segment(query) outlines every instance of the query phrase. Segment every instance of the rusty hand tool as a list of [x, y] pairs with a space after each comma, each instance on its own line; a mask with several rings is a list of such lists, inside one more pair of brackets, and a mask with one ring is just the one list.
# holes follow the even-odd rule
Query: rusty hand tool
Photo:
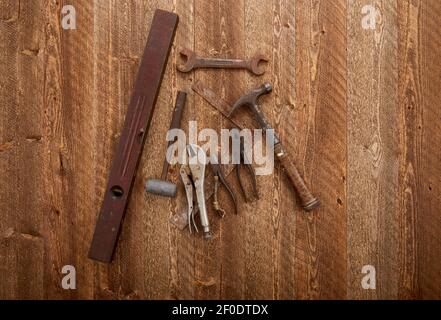
[[[164, 161], [162, 170], [161, 179], [149, 179], [146, 181], [145, 190], [150, 193], [166, 197], [175, 197], [177, 192], [177, 186], [173, 183], [166, 180], [168, 172], [169, 164], [166, 156]], [[180, 124], [186, 100], [186, 92], [178, 91], [174, 110], [170, 127], [170, 130], [180, 128]], [[174, 141], [169, 141], [167, 148], [168, 149]]]
[[188, 72], [194, 69], [199, 68], [228, 68], [245, 69], [251, 72], [256, 75], [261, 75], [265, 73], [265, 70], [259, 65], [263, 62], [267, 62], [269, 60], [263, 56], [259, 54], [248, 60], [236, 59], [208, 58], [204, 58], [197, 56], [195, 52], [187, 48], [181, 48], [180, 53], [186, 60], [184, 64], [177, 67], [179, 71], [184, 72]]
[[214, 193], [213, 206], [215, 210], [220, 216], [222, 219], [225, 215], [225, 211], [220, 205], [218, 198], [218, 193], [219, 185], [221, 184], [224, 186], [233, 202], [235, 209], [235, 214], [238, 215], [238, 204], [235, 196], [231, 188], [227, 182], [225, 177], [222, 171], [220, 163], [215, 155], [211, 155], [211, 160], [210, 162], [212, 169], [214, 177]]
[[[254, 197], [254, 198], [258, 200], [260, 198], [259, 193], [257, 186], [257, 181], [255, 172], [249, 160], [247, 159], [244, 148], [244, 145], [240, 137], [236, 137], [239, 139], [239, 161], [240, 163], [236, 164], [235, 168], [237, 178], [239, 182], [240, 189], [244, 198], [246, 202], [250, 202], [250, 199]], [[240, 173], [241, 164], [245, 166], [251, 178], [251, 183], [253, 191], [253, 197], [250, 197], [247, 196], [245, 189], [245, 185], [242, 180], [242, 177]]]
[[187, 218], [187, 224], [188, 222], [190, 233], [191, 231], [191, 222], [195, 227], [198, 232], [194, 219], [194, 215], [197, 214], [193, 204], [193, 193], [195, 190], [201, 224], [203, 231], [204, 239], [207, 240], [211, 239], [210, 227], [206, 208], [204, 188], [206, 155], [202, 148], [196, 145], [190, 145], [187, 146], [188, 159], [188, 163], [181, 166], [181, 170], [180, 171], [182, 180], [183, 180], [187, 198], [188, 205]]
[[[311, 211], [319, 206], [319, 202], [317, 198], [315, 198], [309, 190], [299, 173], [296, 166], [293, 161], [289, 159], [288, 155], [278, 137], [274, 134], [274, 151], [276, 156], [279, 160], [284, 168], [298, 193], [302, 206], [305, 211]], [[270, 93], [272, 90], [272, 85], [266, 82], [263, 85], [238, 99], [234, 104], [228, 115], [230, 119], [238, 109], [242, 107], [247, 107], [253, 112], [262, 129], [267, 130], [272, 129], [257, 103], [260, 96]]]
[[184, 187], [186, 192], [187, 204], [187, 210], [186, 215], [190, 233], [192, 233], [191, 228], [192, 223], [195, 229], [198, 233], [198, 229], [194, 218], [195, 214], [193, 194], [193, 187], [194, 189], [193, 183], [191, 178], [192, 174], [189, 166], [185, 164], [181, 166], [180, 171], [181, 178], [184, 184]]
[[[270, 93], [273, 87], [268, 83], [264, 84], [263, 86], [242, 97], [234, 104], [235, 108], [230, 107], [225, 101], [221, 99], [211, 90], [205, 87], [199, 82], [195, 82], [191, 88], [207, 101], [211, 106], [217, 110], [232, 122], [237, 128], [244, 128], [244, 126], [240, 119], [235, 119], [231, 117], [234, 111], [239, 107], [244, 105], [250, 107], [256, 116], [259, 123], [264, 129], [269, 129], [271, 128], [257, 105], [257, 100], [261, 95]], [[276, 156], [280, 161], [288, 175], [299, 195], [303, 209], [306, 211], [311, 211], [318, 207], [320, 203], [319, 200], [314, 197], [307, 187], [300, 175], [294, 163], [288, 159], [287, 154], [282, 145], [277, 137], [274, 137], [274, 151]]]
[[97, 222], [88, 256], [92, 259], [108, 263], [112, 260], [113, 253], [115, 249], [122, 222], [135, 178], [136, 171], [153, 114], [161, 83], [178, 22], [178, 16], [173, 13], [161, 10], [156, 10], [153, 19], [144, 53], [141, 61], [129, 106], [127, 112], [117, 151], [114, 157], [105, 194], [104, 201]]
[[[231, 108], [231, 107], [226, 101], [218, 97], [214, 92], [207, 88], [203, 86], [200, 81], [196, 81], [192, 86], [192, 90], [199, 94], [202, 97], [210, 104], [214, 106], [226, 116]], [[170, 217], [170, 222], [174, 225], [180, 230], [184, 230], [187, 225], [187, 215], [186, 211], [181, 211]], [[207, 180], [205, 184], [205, 193], [207, 202], [215, 193], [215, 186], [213, 181]], [[223, 174], [226, 178], [234, 171], [235, 165], [225, 165]], [[240, 129], [245, 127], [242, 122], [238, 119], [229, 119], [234, 125]]]

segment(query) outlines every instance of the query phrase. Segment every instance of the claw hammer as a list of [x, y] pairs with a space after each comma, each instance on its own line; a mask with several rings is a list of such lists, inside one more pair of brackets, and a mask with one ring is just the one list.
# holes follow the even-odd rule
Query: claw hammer
[[[303, 179], [300, 175], [296, 166], [292, 159], [288, 155], [278, 137], [274, 133], [274, 152], [276, 157], [280, 162], [286, 172], [298, 194], [300, 199], [302, 208], [306, 211], [311, 211], [318, 207], [320, 203], [318, 199], [310, 192]], [[244, 95], [235, 102], [227, 117], [231, 118], [238, 109], [242, 107], [247, 107], [252, 111], [262, 129], [267, 130], [272, 129], [257, 103], [260, 96], [268, 94], [272, 91], [272, 87], [270, 83], [266, 82], [261, 86]]]

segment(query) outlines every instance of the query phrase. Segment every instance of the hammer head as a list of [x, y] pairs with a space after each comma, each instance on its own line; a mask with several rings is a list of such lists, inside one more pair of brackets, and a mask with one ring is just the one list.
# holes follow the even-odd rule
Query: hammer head
[[243, 106], [244, 106], [255, 109], [257, 105], [258, 99], [261, 95], [267, 94], [271, 92], [272, 90], [272, 86], [269, 82], [264, 82], [259, 88], [255, 89], [239, 98], [234, 104], [228, 116], [231, 117], [236, 111], [238, 109]]

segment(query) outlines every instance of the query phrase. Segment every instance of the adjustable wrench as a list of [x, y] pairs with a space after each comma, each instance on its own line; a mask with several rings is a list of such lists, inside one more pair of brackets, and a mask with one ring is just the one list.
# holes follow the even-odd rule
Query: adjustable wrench
[[178, 70], [182, 72], [188, 72], [194, 69], [199, 68], [227, 68], [246, 69], [252, 73], [256, 75], [261, 75], [265, 73], [265, 71], [260, 65], [261, 62], [266, 62], [269, 60], [263, 56], [259, 54], [248, 60], [238, 59], [207, 58], [203, 58], [196, 55], [196, 53], [191, 50], [187, 48], [183, 48], [179, 51], [181, 55], [186, 58], [186, 62], [184, 64], [177, 66]]

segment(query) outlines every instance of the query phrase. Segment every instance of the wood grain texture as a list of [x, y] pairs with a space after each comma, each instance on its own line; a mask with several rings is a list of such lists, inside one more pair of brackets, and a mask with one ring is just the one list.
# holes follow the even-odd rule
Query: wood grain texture
[[437, 26], [441, 8], [441, 4], [436, 1], [402, 1], [399, 6], [400, 38], [399, 36], [400, 52], [399, 64], [400, 76], [399, 87], [401, 140], [402, 156], [400, 166], [400, 214], [401, 220], [400, 237], [402, 244], [400, 248], [401, 260], [400, 281], [402, 285], [398, 295], [403, 298], [440, 299], [441, 289], [439, 256], [441, 251], [440, 232], [441, 220], [439, 214], [441, 199], [439, 189], [441, 164], [440, 147], [440, 110], [439, 106], [440, 92], [439, 87], [441, 58], [437, 53], [441, 46], [441, 34]]
[[[196, 239], [186, 232], [181, 232], [175, 227], [169, 224], [169, 230], [170, 240], [172, 244], [170, 247], [171, 269], [171, 290], [170, 295], [166, 298], [181, 299], [194, 299], [196, 290], [195, 279], [195, 259], [194, 248]], [[188, 132], [188, 120], [194, 118], [195, 110], [195, 96], [191, 94], [190, 83], [194, 76], [192, 73], [186, 74], [179, 73], [174, 66], [181, 61], [178, 52], [181, 47], [189, 46], [190, 48], [194, 48], [195, 40], [195, 6], [193, 1], [179, 1], [173, 4], [180, 19], [175, 40], [174, 50], [169, 63], [173, 63], [172, 68], [173, 77], [172, 83], [174, 90], [185, 90], [187, 93], [187, 100], [180, 126]], [[180, 188], [181, 201], [176, 200], [172, 200], [173, 206], [168, 216], [170, 217], [186, 207], [184, 192], [183, 188]], [[175, 183], [179, 183], [179, 166], [172, 166], [168, 179], [172, 179]], [[164, 155], [165, 149], [165, 143], [164, 148], [160, 155]], [[152, 292], [153, 298], [156, 294]]]
[[[361, 22], [364, 15], [362, 9], [366, 5], [366, 1], [349, 1], [348, 28], [348, 98], [348, 174], [347, 178], [348, 194], [348, 282], [350, 298], [376, 298], [383, 299], [397, 296], [399, 274], [398, 269], [399, 228], [398, 209], [399, 131], [398, 84], [398, 42], [397, 3], [389, 1], [377, 1], [370, 4], [378, 13], [375, 29], [365, 29]], [[378, 283], [377, 290], [364, 290], [360, 284], [360, 275], [364, 265], [371, 265], [376, 268]]]
[[[441, 32], [440, 28], [441, 4], [438, 0], [344, 0], [204, 1], [158, 0], [66, 1], [40, 0], [32, 2], [0, 0], [0, 238], [0, 299], [436, 299], [441, 299], [441, 120]], [[199, 128], [227, 128], [231, 125], [189, 89], [196, 79], [231, 103], [266, 80], [273, 84], [273, 93], [261, 99], [262, 108], [308, 184], [323, 204], [318, 211], [305, 215], [280, 165], [276, 163], [274, 174], [258, 177], [261, 200], [246, 204], [242, 200], [235, 174], [228, 179], [240, 201], [240, 215], [229, 214], [222, 220], [215, 215], [211, 203], [207, 203], [214, 238], [209, 242], [174, 227], [169, 219], [186, 206], [182, 186], [176, 199], [159, 198], [143, 192], [145, 178], [159, 178], [167, 144], [165, 138], [178, 89], [188, 93], [182, 126], [188, 133], [189, 120], [196, 120]], [[105, 190], [109, 167], [117, 144], [153, 14], [156, 8], [174, 11], [181, 17], [143, 154], [113, 264], [105, 265], [87, 260], [87, 253]], [[181, 45], [203, 55], [223, 57], [249, 57], [260, 51], [269, 58], [266, 75], [258, 78], [242, 70], [199, 70], [184, 75], [176, 70]], [[64, 30], [61, 26], [61, 8], [68, 3], [77, 9], [77, 30]], [[63, 265], [76, 266], [77, 290], [64, 290], [61, 286]], [[368, 31], [361, 26], [364, 5], [371, 5], [378, 10], [376, 29]], [[376, 290], [364, 290], [361, 284], [365, 264], [376, 268]], [[241, 110], [239, 115], [249, 127], [257, 126], [249, 111]], [[221, 190], [220, 199], [228, 213], [233, 209], [228, 196]], [[170, 166], [168, 179], [179, 183], [178, 166]]]

